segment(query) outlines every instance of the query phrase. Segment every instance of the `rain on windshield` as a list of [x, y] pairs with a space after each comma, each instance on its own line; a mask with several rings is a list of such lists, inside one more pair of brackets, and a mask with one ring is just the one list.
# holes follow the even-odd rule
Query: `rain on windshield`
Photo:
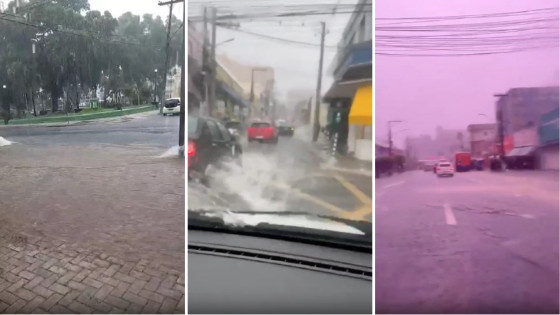
[[[326, 216], [358, 221], [371, 221], [372, 203], [371, 97], [358, 101], [370, 111], [355, 122], [348, 119], [353, 98], [360, 89], [371, 90], [372, 40], [372, 1], [329, 1], [322, 3], [303, 1], [287, 6], [281, 1], [217, 1], [207, 5], [202, 1], [189, 1], [188, 39], [189, 43], [189, 122], [196, 116], [199, 131], [189, 141], [188, 210], [220, 210], [266, 212], [298, 212], [316, 216]], [[239, 122], [239, 126], [232, 128], [233, 140], [221, 150], [212, 150], [208, 143], [217, 139], [217, 148], [230, 136], [221, 134], [221, 126], [231, 126], [230, 121]], [[349, 54], [359, 55], [360, 59], [346, 65]], [[223, 163], [211, 163], [219, 158]]]

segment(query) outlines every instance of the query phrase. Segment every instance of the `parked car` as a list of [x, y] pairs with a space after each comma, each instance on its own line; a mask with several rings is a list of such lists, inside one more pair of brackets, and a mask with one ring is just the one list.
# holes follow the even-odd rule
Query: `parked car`
[[188, 115], [188, 176], [189, 180], [197, 178], [204, 181], [207, 180], [207, 170], [209, 165], [219, 166], [221, 162], [232, 161], [236, 161], [239, 165], [241, 162], [242, 148], [236, 137], [232, 136], [223, 124], [215, 119], [206, 117], [192, 116]]
[[278, 129], [278, 134], [281, 136], [293, 136], [295, 130], [293, 126], [289, 124], [290, 123], [285, 120], [277, 120], [276, 123], [276, 125]]
[[277, 130], [275, 126], [269, 122], [263, 121], [254, 121], [248, 129], [248, 141], [251, 142], [256, 141], [263, 142], [278, 143], [278, 134]]
[[162, 110], [162, 112], [163, 116], [170, 115], [179, 115], [180, 113], [180, 99], [178, 98], [171, 98], [166, 100], [165, 101], [164, 106]]
[[438, 177], [445, 176], [454, 176], [454, 172], [455, 172], [453, 165], [449, 162], [439, 162], [436, 167], [436, 174]]

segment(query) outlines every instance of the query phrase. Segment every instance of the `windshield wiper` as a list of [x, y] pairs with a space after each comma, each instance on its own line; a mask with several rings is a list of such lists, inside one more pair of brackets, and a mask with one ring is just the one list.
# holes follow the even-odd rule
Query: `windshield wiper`
[[261, 222], [257, 224], [230, 224], [225, 222], [224, 218], [219, 216], [219, 212], [215, 211], [195, 210], [189, 210], [188, 219], [188, 230], [197, 230], [236, 234], [284, 240], [356, 251], [370, 253], [372, 252], [372, 223], [363, 221], [355, 221], [326, 216], [320, 216], [302, 212], [274, 212], [262, 211], [258, 212], [252, 211], [224, 211], [224, 215], [234, 215], [238, 214], [251, 215], [272, 215], [280, 217], [289, 216], [302, 216], [310, 218], [318, 218], [322, 220], [327, 220], [345, 225], [352, 229], [359, 230], [360, 234], [354, 233], [347, 233], [335, 230], [277, 224], [273, 222]]

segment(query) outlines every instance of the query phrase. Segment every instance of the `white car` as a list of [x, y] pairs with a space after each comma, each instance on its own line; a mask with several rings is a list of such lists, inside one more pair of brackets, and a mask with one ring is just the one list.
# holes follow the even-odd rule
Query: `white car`
[[166, 100], [163, 108], [162, 111], [163, 116], [170, 115], [176, 115], [180, 114], [180, 99], [178, 98], [171, 98]]
[[455, 172], [453, 165], [449, 162], [438, 162], [438, 164], [436, 166], [436, 174], [438, 177], [445, 176], [454, 176], [454, 172]]

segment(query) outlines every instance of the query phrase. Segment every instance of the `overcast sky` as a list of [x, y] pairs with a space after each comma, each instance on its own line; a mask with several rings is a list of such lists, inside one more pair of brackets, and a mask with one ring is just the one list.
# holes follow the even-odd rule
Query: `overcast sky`
[[[97, 10], [103, 12], [107, 10], [111, 12], [113, 16], [117, 17], [129, 11], [136, 15], [142, 16], [143, 14], [148, 13], [161, 16], [164, 22], [169, 13], [169, 6], [158, 6], [158, 0], [89, 0], [91, 10]], [[183, 3], [178, 3], [173, 5], [173, 9], [174, 15], [181, 19], [182, 19]]]
[[[316, 88], [320, 53], [319, 47], [310, 47], [274, 40], [266, 39], [218, 27], [216, 39], [217, 43], [233, 38], [235, 39], [217, 47], [217, 54], [224, 54], [233, 59], [246, 64], [269, 66], [274, 68], [275, 72], [277, 92], [284, 93], [291, 89], [309, 88], [314, 94]], [[341, 14], [337, 15], [325, 15], [291, 18], [282, 18], [282, 24], [278, 24], [279, 19], [272, 20], [268, 19], [249, 22], [241, 21], [240, 29], [247, 31], [290, 40], [316, 44], [320, 45], [320, 22], [325, 20], [328, 33], [325, 39], [325, 46], [336, 46], [348, 21], [350, 14]], [[333, 81], [328, 69], [336, 53], [336, 49], [326, 48], [324, 57], [322, 90], [326, 92]], [[336, 4], [338, 0], [300, 1], [306, 4], [320, 3], [325, 4]], [[283, 4], [283, 1], [270, 0], [271, 5]], [[189, 6], [189, 15], [193, 15], [195, 11], [195, 6]], [[343, 4], [357, 3], [357, 1], [347, 0]], [[270, 11], [279, 10], [274, 6]]]
[[[494, 115], [495, 93], [505, 93], [508, 89], [518, 87], [532, 87], [558, 85], [559, 52], [553, 49], [505, 54], [467, 57], [405, 57], [375, 56], [375, 124], [376, 138], [384, 140], [387, 136], [387, 120], [403, 120], [392, 130], [410, 129], [395, 136], [394, 142], [401, 147], [406, 135], [434, 134], [436, 126], [440, 125], [445, 128], [466, 128], [467, 124], [492, 122]], [[376, 0], [375, 5], [376, 18], [400, 17], [423, 17], [474, 14], [516, 11], [529, 9], [558, 7], [558, 0], [458, 0], [454, 1], [442, 0], [425, 0], [421, 2], [410, 0]], [[481, 112], [489, 117], [480, 116]]]

